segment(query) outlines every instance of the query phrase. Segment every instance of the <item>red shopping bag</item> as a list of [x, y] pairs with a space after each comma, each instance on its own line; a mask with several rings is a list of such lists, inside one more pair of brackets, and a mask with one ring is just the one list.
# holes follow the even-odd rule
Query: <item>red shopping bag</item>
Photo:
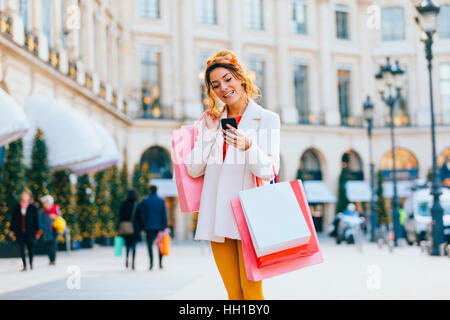
[[177, 188], [180, 207], [181, 211], [185, 213], [191, 213], [199, 211], [201, 195], [203, 185], [204, 177], [193, 178], [189, 175], [185, 163], [186, 156], [190, 153], [194, 146], [195, 140], [198, 134], [198, 127], [203, 117], [203, 115], [194, 126], [186, 127], [176, 130], [172, 132], [172, 155], [174, 166], [174, 170], [175, 180]]
[[258, 258], [255, 251], [242, 207], [239, 198], [235, 198], [231, 200], [231, 204], [241, 238], [241, 241], [247, 278], [252, 281], [258, 281], [314, 265], [319, 264], [323, 262], [323, 257], [319, 245], [311, 214], [306, 200], [306, 196], [300, 180], [290, 182], [291, 186], [311, 231], [311, 235], [310, 242], [300, 248], [294, 248], [275, 253], [269, 256], [265, 256]]

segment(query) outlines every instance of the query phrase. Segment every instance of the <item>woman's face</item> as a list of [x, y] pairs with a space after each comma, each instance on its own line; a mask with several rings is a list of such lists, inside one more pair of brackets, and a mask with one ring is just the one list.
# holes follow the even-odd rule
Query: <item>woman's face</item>
[[31, 199], [29, 194], [26, 192], [22, 192], [21, 197], [21, 201], [24, 202], [30, 202]]
[[219, 98], [222, 102], [229, 106], [234, 104], [242, 98], [244, 94], [243, 82], [240, 80], [234, 77], [232, 73], [227, 68], [220, 67], [213, 70], [210, 74], [210, 82], [214, 92]]

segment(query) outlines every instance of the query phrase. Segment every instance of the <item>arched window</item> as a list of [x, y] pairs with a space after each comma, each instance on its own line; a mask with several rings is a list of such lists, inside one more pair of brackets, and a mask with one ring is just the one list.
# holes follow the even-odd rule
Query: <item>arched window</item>
[[145, 151], [141, 159], [141, 167], [144, 162], [147, 162], [152, 179], [172, 179], [172, 167], [171, 163], [170, 154], [164, 149], [158, 146], [154, 146]]
[[298, 172], [298, 179], [307, 180], [322, 180], [322, 175], [320, 161], [318, 156], [316, 152], [312, 149], [307, 149], [303, 154], [300, 161], [300, 168]]
[[[402, 180], [406, 180], [417, 179], [419, 170], [417, 158], [409, 151], [405, 149], [401, 148], [396, 148], [395, 151], [397, 178]], [[392, 172], [393, 166], [392, 152], [388, 151], [382, 158], [380, 167], [382, 174], [384, 180], [389, 180], [393, 178]]]
[[356, 152], [350, 149], [344, 153], [344, 154], [341, 159], [342, 167], [348, 169], [348, 180], [364, 180], [363, 166], [361, 158]]

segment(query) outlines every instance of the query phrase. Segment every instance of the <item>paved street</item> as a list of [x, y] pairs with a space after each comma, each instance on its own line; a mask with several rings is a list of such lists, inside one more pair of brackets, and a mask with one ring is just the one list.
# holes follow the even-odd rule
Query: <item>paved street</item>
[[[148, 272], [147, 249], [142, 243], [137, 249], [137, 267], [135, 271], [124, 269], [122, 257], [114, 257], [113, 248], [98, 248], [73, 252], [69, 254], [59, 253], [56, 267], [49, 267], [47, 257], [36, 257], [34, 270], [23, 273], [19, 272], [21, 259], [0, 259], [0, 300], [11, 299], [149, 299], [192, 299], [197, 300], [226, 299], [226, 294], [209, 249], [209, 245], [196, 242], [174, 243], [170, 257], [165, 258], [163, 270], [156, 268]], [[365, 244], [363, 253], [358, 252], [354, 246], [344, 245], [336, 246], [332, 239], [321, 237], [321, 244], [326, 263], [267, 280], [263, 283], [266, 299], [450, 299], [450, 259], [443, 257], [431, 257], [421, 252], [418, 247], [401, 247], [390, 254], [386, 248], [380, 250], [373, 244]]]

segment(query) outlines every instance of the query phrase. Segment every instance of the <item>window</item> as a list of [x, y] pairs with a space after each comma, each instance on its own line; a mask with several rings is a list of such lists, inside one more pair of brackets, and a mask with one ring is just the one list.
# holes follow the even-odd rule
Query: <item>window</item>
[[203, 24], [208, 24], [212, 25], [217, 24], [216, 9], [216, 0], [197, 0], [198, 9], [197, 11], [197, 15], [198, 23]]
[[50, 51], [53, 47], [53, 32], [52, 28], [53, 24], [52, 5], [53, 1], [51, 0], [42, 0], [43, 11], [42, 12], [42, 19], [43, 31], [47, 38]]
[[291, 0], [292, 6], [292, 25], [293, 33], [298, 34], [306, 34], [307, 32], [307, 11], [306, 0]]
[[303, 154], [301, 158], [300, 165], [300, 169], [297, 175], [297, 179], [306, 180], [322, 180], [321, 166], [320, 163], [319, 158], [316, 152], [312, 149], [307, 149]]
[[396, 41], [405, 39], [405, 29], [404, 8], [399, 8], [394, 7], [390, 8], [383, 8], [381, 14], [381, 32], [383, 41]]
[[450, 38], [450, 5], [442, 5], [440, 8], [440, 12], [438, 16], [438, 28], [437, 26], [439, 37], [442, 38]]
[[246, 0], [246, 26], [248, 29], [259, 30], [263, 30], [264, 28], [263, 17], [263, 0]]
[[296, 106], [299, 114], [299, 123], [310, 123], [309, 97], [308, 92], [308, 68], [306, 64], [296, 63], [294, 67], [294, 77]]
[[161, 56], [159, 48], [151, 47], [141, 47], [141, 57], [140, 62], [141, 68], [142, 94], [143, 116], [149, 118], [162, 118], [160, 91], [161, 93]]
[[350, 105], [350, 77], [351, 71], [347, 69], [339, 69], [338, 72], [338, 90], [339, 104], [339, 108], [341, 119], [341, 125], [349, 125], [350, 111], [351, 110]]
[[441, 106], [442, 122], [446, 124], [450, 124], [450, 63], [445, 64], [441, 64], [439, 68], [440, 84]]
[[30, 24], [31, 18], [30, 5], [29, 0], [19, 0], [19, 4], [18, 2], [19, 7], [18, 9], [19, 13], [22, 18], [24, 27], [24, 29], [27, 33], [30, 29]]
[[335, 7], [336, 15], [336, 22], [337, 38], [340, 39], [349, 39], [349, 20], [348, 22], [349, 16], [349, 11], [348, 7], [344, 6], [337, 6]]
[[160, 18], [160, 13], [159, 0], [139, 0], [138, 3], [138, 15], [140, 18], [149, 19], [156, 19]]
[[265, 62], [264, 57], [257, 56], [253, 56], [249, 58], [249, 64], [250, 70], [254, 72], [255, 78], [255, 82], [256, 86], [260, 89], [261, 93], [261, 96], [258, 102], [263, 106], [264, 106], [265, 102]]

